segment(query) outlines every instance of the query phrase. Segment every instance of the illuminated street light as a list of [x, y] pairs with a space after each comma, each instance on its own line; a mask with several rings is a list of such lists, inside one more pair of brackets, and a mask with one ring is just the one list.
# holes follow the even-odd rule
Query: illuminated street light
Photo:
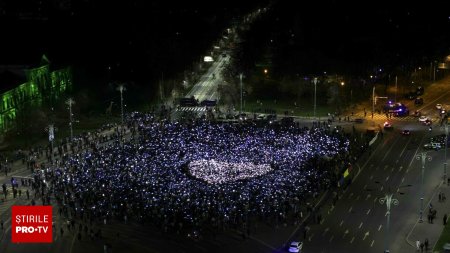
[[70, 99], [67, 99], [65, 103], [69, 106], [69, 118], [70, 122], [69, 120], [70, 132], [70, 138], [72, 141], [73, 137], [73, 120], [72, 105], [76, 103], [75, 102], [72, 98], [68, 98]]
[[313, 79], [314, 87], [314, 111], [313, 109], [314, 120], [316, 117], [316, 93], [317, 89], [316, 87], [318, 79], [316, 77]]
[[127, 90], [126, 89], [126, 87], [122, 84], [120, 84], [117, 88], [117, 89], [120, 93], [121, 99], [121, 120], [123, 126], [124, 123], [124, 118], [123, 101], [123, 91]]
[[242, 81], [243, 77], [243, 73], [242, 72], [239, 76], [240, 82], [240, 116], [241, 116], [243, 108], [243, 86]]
[[[443, 176], [444, 184], [447, 177], [447, 168], [446, 170], [447, 164], [447, 153], [448, 131], [448, 126], [447, 122], [444, 123], [445, 137], [445, 150], [444, 167]], [[447, 121], [446, 119], [445, 121]]]
[[400, 204], [398, 200], [393, 198], [393, 192], [392, 194], [389, 190], [385, 195], [385, 197], [378, 200], [381, 205], [386, 204], [387, 211], [386, 214], [387, 219], [386, 223], [387, 227], [386, 226], [385, 245], [385, 253], [389, 253], [389, 239], [390, 219], [390, 214], [391, 204], [396, 205]]
[[57, 129], [53, 124], [49, 124], [45, 129], [48, 133], [48, 135], [49, 141], [51, 145], [51, 159], [53, 163], [53, 148], [54, 150], [53, 146], [54, 134], [57, 130]]
[[416, 159], [422, 161], [421, 180], [421, 190], [420, 207], [420, 211], [419, 222], [423, 222], [423, 210], [424, 192], [424, 178], [425, 166], [425, 162], [426, 160], [430, 161], [432, 160], [431, 156], [427, 156], [427, 152], [421, 152], [420, 155], [416, 156]]

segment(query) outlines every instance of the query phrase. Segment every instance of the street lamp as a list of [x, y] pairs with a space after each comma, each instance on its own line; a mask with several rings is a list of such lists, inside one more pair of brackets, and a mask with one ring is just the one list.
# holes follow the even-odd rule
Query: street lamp
[[394, 101], [397, 102], [396, 100], [397, 94], [397, 81], [398, 79], [396, 75], [395, 80], [395, 97]]
[[72, 105], [76, 103], [75, 102], [72, 98], [68, 98], [70, 99], [67, 99], [65, 103], [69, 106], [69, 117], [70, 123], [69, 121], [70, 131], [70, 138], [72, 141], [73, 137], [73, 118], [72, 109]]
[[385, 246], [385, 253], [389, 253], [389, 239], [390, 219], [390, 214], [391, 204], [396, 205], [400, 204], [398, 200], [393, 198], [393, 193], [390, 192], [390, 189], [387, 193], [386, 191], [385, 197], [378, 200], [381, 205], [386, 204], [387, 211], [386, 214], [387, 219], [386, 223], [387, 227], [386, 225]]
[[117, 88], [117, 89], [120, 93], [121, 99], [121, 120], [123, 126], [124, 123], [124, 118], [123, 101], [123, 91], [127, 90], [126, 89], [124, 85], [122, 84], [120, 84]]
[[420, 211], [419, 222], [423, 222], [423, 210], [424, 192], [424, 178], [425, 166], [425, 162], [426, 160], [430, 161], [432, 160], [431, 156], [427, 156], [427, 152], [421, 152], [420, 155], [416, 156], [416, 159], [422, 161], [421, 180], [421, 190], [420, 207]]
[[243, 106], [243, 86], [242, 81], [243, 77], [243, 73], [242, 72], [239, 76], [240, 82], [240, 115], [242, 114]]
[[318, 80], [316, 77], [313, 79], [314, 87], [314, 110], [313, 108], [314, 120], [316, 117], [316, 95], [317, 87], [316, 89], [317, 85], [316, 87]]
[[374, 116], [375, 99], [375, 86], [373, 86], [372, 97], [372, 120]]
[[[447, 122], [444, 123], [445, 137], [445, 150], [444, 154], [445, 152], [444, 168], [444, 172], [443, 176], [444, 184], [447, 177], [447, 168], [446, 170], [447, 164], [447, 154], [448, 132], [448, 126]], [[444, 119], [447, 121], [445, 118]]]
[[45, 129], [48, 133], [49, 143], [50, 141], [51, 147], [51, 159], [53, 163], [53, 151], [54, 147], [53, 149], [54, 132], [58, 130], [57, 129], [53, 124], [49, 124]]

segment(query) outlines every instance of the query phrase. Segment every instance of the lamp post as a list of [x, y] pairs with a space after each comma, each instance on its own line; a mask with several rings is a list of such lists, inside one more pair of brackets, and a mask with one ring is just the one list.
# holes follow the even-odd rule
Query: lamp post
[[394, 101], [396, 102], [397, 92], [397, 75], [395, 78], [395, 97]]
[[53, 124], [49, 124], [45, 129], [48, 133], [49, 143], [50, 141], [51, 147], [51, 159], [53, 163], [53, 149], [54, 149], [53, 147], [54, 133], [57, 129]]
[[419, 218], [419, 222], [423, 222], [423, 210], [424, 192], [424, 178], [425, 166], [425, 162], [426, 160], [431, 161], [431, 156], [427, 156], [427, 153], [425, 152], [421, 152], [416, 158], [417, 160], [421, 160], [422, 161], [421, 180], [421, 189], [420, 206], [420, 210], [419, 214], [420, 214]]
[[314, 103], [313, 114], [315, 120], [316, 117], [316, 99], [317, 83], [318, 79], [316, 77], [313, 79], [314, 87]]
[[243, 106], [243, 86], [242, 81], [243, 77], [243, 73], [242, 72], [239, 76], [240, 82], [240, 115], [242, 114]]
[[69, 107], [69, 117], [70, 123], [69, 121], [70, 131], [70, 138], [72, 141], [73, 137], [73, 118], [72, 109], [72, 105], [76, 103], [75, 102], [72, 98], [70, 98], [66, 100], [66, 103]]
[[372, 120], [374, 116], [375, 99], [375, 86], [373, 86], [372, 97]]
[[386, 214], [387, 219], [386, 224], [385, 246], [385, 253], [389, 253], [389, 239], [390, 219], [390, 214], [391, 204], [396, 205], [400, 204], [398, 200], [393, 198], [393, 193], [392, 193], [389, 191], [388, 191], [385, 196], [384, 198], [379, 199], [379, 202], [381, 205], [386, 204], [387, 211]]
[[445, 155], [443, 176], [444, 184], [445, 182], [445, 181], [447, 177], [447, 168], [446, 170], [447, 164], [447, 154], [448, 132], [448, 126], [447, 122], [444, 123], [445, 137], [445, 153], [444, 151]]
[[117, 88], [117, 89], [120, 93], [121, 99], [121, 122], [123, 126], [124, 123], [124, 118], [123, 101], [123, 91], [127, 90], [126, 89], [124, 85], [122, 84], [120, 84]]

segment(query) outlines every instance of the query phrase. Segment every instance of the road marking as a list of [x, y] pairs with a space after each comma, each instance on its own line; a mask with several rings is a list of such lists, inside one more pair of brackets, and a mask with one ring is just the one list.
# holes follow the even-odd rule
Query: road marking
[[355, 238], [356, 237], [352, 237], [351, 241], [349, 242], [352, 243], [353, 243], [353, 242]]
[[398, 160], [397, 159], [395, 163], [398, 163], [400, 161]]
[[400, 166], [399, 168], [399, 172], [402, 171], [403, 167], [404, 166]]
[[362, 227], [363, 223], [362, 221], [359, 226], [359, 229]]
[[366, 211], [366, 215], [368, 215], [370, 213], [371, 209], [368, 209], [367, 213]]
[[373, 179], [373, 175], [371, 175], [370, 178], [371, 181]]
[[369, 231], [367, 231], [364, 236], [363, 239], [364, 241], [368, 235], [369, 237]]
[[405, 179], [404, 176], [401, 181], [403, 183]]
[[395, 169], [395, 166], [394, 168], [393, 166], [391, 171], [392, 173]]
[[351, 199], [353, 195], [353, 193], [350, 193], [349, 195], [349, 199]]
[[360, 199], [360, 195], [359, 194], [356, 198], [356, 200], [359, 200]]
[[342, 226], [344, 221], [342, 220], [339, 225], [340, 226]]
[[368, 194], [366, 198], [366, 200], [370, 198], [371, 196], [371, 194]]
[[388, 166], [389, 165], [385, 165], [383, 170], [386, 170]]
[[351, 206], [348, 211], [349, 212], [353, 211], [352, 210], [352, 206]]
[[312, 234], [308, 239], [308, 241], [312, 241], [310, 240], [313, 238], [314, 234]]
[[390, 180], [389, 179], [389, 176], [387, 176], [385, 180], [386, 181]]
[[371, 247], [373, 247], [374, 241], [373, 239], [370, 246]]
[[409, 172], [409, 168], [404, 172], [407, 173]]
[[343, 238], [349, 233], [349, 232], [348, 228], [344, 233]]
[[367, 184], [365, 184], [363, 188], [365, 190], [367, 188]]
[[377, 202], [377, 197], [375, 197], [374, 200], [374, 202]]
[[381, 230], [382, 226], [380, 223], [378, 230], [379, 232]]
[[322, 236], [326, 236], [324, 235], [329, 231], [329, 227], [327, 227], [322, 234]]
[[329, 241], [329, 242], [333, 242], [332, 241], [334, 237], [334, 235], [332, 235]]
[[397, 194], [399, 192], [399, 188], [397, 188]]
[[384, 187], [385, 186], [381, 186], [380, 192], [381, 191], [383, 191]]

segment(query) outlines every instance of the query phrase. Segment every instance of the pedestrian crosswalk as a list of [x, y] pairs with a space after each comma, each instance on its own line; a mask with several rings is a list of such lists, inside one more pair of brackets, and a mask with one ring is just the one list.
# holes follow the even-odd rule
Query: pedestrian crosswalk
[[198, 112], [196, 113], [202, 112], [206, 112], [207, 108], [205, 107], [180, 107], [176, 109], [176, 111], [185, 112]]

